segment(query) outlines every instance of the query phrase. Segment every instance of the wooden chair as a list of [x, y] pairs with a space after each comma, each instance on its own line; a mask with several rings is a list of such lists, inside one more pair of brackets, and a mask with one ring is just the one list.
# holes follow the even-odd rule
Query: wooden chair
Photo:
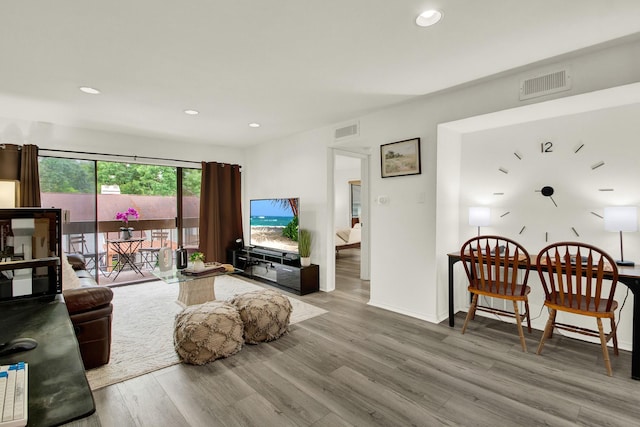
[[[549, 310], [549, 316], [545, 329], [538, 347], [537, 354], [541, 354], [546, 339], [552, 337], [553, 329], [556, 328], [599, 338], [608, 375], [613, 376], [607, 346], [609, 340], [613, 339], [614, 354], [618, 356], [618, 348], [615, 319], [615, 311], [619, 304], [613, 299], [618, 277], [617, 267], [611, 256], [594, 246], [576, 242], [557, 242], [546, 247], [537, 255], [537, 268], [545, 293], [545, 305]], [[597, 331], [578, 326], [557, 322], [555, 314], [559, 311], [596, 318]], [[610, 319], [611, 332], [607, 335], [604, 334], [602, 319]], [[610, 285], [606, 286], [606, 281], [610, 281]]]
[[[460, 253], [469, 282], [468, 290], [472, 295], [472, 301], [461, 332], [465, 333], [469, 320], [474, 318], [477, 310], [515, 318], [523, 352], [527, 351], [521, 320], [526, 319], [529, 334], [531, 333], [530, 314], [528, 300], [530, 288], [527, 284], [529, 274], [530, 258], [525, 248], [516, 242], [507, 238], [498, 236], [477, 236], [464, 243]], [[481, 296], [513, 301], [513, 312], [478, 303]], [[525, 313], [519, 314], [518, 302], [523, 302]], [[522, 280], [517, 279], [520, 271]]]
[[[150, 247], [143, 247], [139, 249], [141, 256], [142, 265], [147, 266], [150, 270], [154, 269], [157, 263], [157, 260], [160, 249], [166, 245], [169, 235], [168, 231], [160, 230], [152, 230], [151, 232]], [[154, 242], [159, 242], [159, 246], [154, 245]]]

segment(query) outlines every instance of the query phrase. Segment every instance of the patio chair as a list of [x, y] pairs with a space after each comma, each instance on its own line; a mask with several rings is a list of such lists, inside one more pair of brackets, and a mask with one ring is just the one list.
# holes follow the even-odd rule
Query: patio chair
[[[151, 232], [150, 247], [143, 247], [138, 250], [141, 256], [142, 266], [148, 268], [149, 270], [153, 270], [157, 263], [158, 256], [160, 249], [164, 247], [167, 243], [169, 235], [168, 231], [160, 230], [152, 230]], [[160, 245], [155, 245], [156, 241]]]
[[89, 271], [97, 268], [100, 272], [104, 273], [103, 268], [105, 265], [105, 260], [106, 252], [104, 251], [89, 250], [86, 238], [84, 232], [79, 234], [73, 234], [69, 235], [69, 253], [78, 253], [83, 255], [86, 261], [85, 269]]

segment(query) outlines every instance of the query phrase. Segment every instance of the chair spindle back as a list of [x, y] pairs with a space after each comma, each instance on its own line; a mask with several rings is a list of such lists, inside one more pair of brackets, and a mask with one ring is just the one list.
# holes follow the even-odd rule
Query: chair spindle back
[[[471, 286], [481, 291], [493, 293], [514, 294], [518, 288], [518, 283], [527, 283], [529, 273], [530, 259], [529, 255], [525, 248], [516, 242], [505, 237], [488, 235], [475, 237], [464, 243], [461, 249], [461, 258]], [[518, 280], [518, 273], [521, 269], [523, 273], [523, 280]], [[526, 288], [520, 287], [518, 292], [523, 293]]]
[[[538, 270], [547, 301], [577, 310], [588, 310], [600, 307], [602, 301], [606, 299], [606, 310], [610, 311], [613, 300], [618, 277], [617, 267], [612, 257], [595, 246], [577, 242], [557, 242], [542, 249], [537, 258]], [[611, 284], [608, 288], [604, 285], [606, 280], [610, 280]]]

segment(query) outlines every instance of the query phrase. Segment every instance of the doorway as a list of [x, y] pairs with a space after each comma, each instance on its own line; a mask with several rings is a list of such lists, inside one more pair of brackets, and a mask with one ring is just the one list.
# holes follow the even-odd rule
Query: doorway
[[[350, 283], [358, 283], [369, 280], [369, 227], [368, 214], [369, 208], [368, 187], [368, 168], [369, 158], [368, 154], [334, 149], [332, 153], [332, 185], [330, 185], [330, 198], [332, 202], [333, 215], [330, 227], [332, 236], [330, 240], [332, 251], [329, 260], [333, 267], [329, 270], [335, 284], [335, 277], [339, 275], [341, 279], [348, 278]], [[347, 286], [351, 289], [352, 285]]]
[[335, 255], [336, 273], [340, 272], [342, 276], [359, 278], [361, 267], [361, 223], [360, 219], [361, 213], [361, 163], [359, 158], [345, 155], [336, 155], [334, 165], [334, 213], [333, 211], [335, 233], [334, 238], [336, 251]]

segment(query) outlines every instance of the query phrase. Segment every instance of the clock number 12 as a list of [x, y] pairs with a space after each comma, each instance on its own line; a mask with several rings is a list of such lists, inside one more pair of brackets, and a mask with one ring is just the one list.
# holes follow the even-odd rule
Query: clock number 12
[[553, 152], [553, 143], [549, 141], [545, 142], [540, 143], [541, 151], [541, 153], [549, 153]]

